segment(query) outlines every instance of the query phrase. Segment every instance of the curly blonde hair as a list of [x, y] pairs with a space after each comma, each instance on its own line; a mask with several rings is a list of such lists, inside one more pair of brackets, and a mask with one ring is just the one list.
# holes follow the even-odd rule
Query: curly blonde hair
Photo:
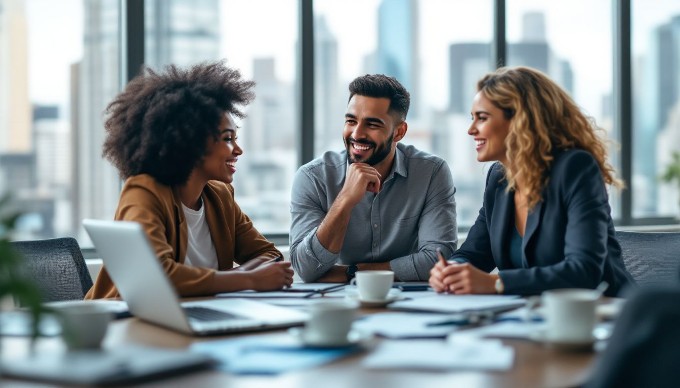
[[527, 193], [527, 205], [530, 210], [541, 200], [541, 192], [548, 182], [548, 171], [554, 158], [554, 150], [581, 149], [591, 153], [598, 163], [605, 183], [623, 188], [623, 182], [616, 178], [614, 169], [607, 161], [607, 150], [605, 142], [597, 133], [605, 131], [597, 126], [593, 119], [583, 114], [579, 108], [568, 94], [546, 75], [537, 70], [526, 67], [502, 67], [478, 80], [477, 90], [504, 112], [504, 116], [510, 120], [509, 132], [505, 140], [507, 165], [505, 166], [505, 176], [508, 181], [508, 191], [516, 189], [518, 177], [521, 177], [522, 187]]

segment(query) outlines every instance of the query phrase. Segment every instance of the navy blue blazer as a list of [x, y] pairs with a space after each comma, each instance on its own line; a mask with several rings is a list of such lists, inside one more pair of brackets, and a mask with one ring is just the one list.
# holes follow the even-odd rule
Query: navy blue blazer
[[621, 247], [616, 239], [606, 188], [599, 166], [591, 154], [583, 150], [574, 149], [556, 153], [550, 170], [548, 183], [542, 194], [542, 200], [528, 214], [522, 246], [522, 268], [514, 268], [509, 256], [510, 233], [515, 224], [514, 191], [506, 192], [507, 182], [502, 164], [496, 162], [488, 173], [482, 208], [464, 243], [453, 255], [452, 259], [462, 259], [482, 270], [489, 272], [498, 267], [507, 294], [530, 295], [557, 288], [594, 288], [603, 280], [608, 281], [609, 287], [605, 294], [609, 296], [616, 296], [624, 286], [634, 281], [625, 268], [621, 255]]

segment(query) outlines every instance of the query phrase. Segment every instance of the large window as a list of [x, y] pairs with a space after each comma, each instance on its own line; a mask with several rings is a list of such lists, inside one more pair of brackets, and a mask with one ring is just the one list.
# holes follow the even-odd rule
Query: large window
[[678, 206], [678, 186], [661, 182], [659, 178], [672, 159], [672, 152], [680, 152], [680, 2], [665, 0], [632, 1], [632, 23], [633, 103], [633, 152], [632, 159], [633, 217], [677, 216], [679, 211]]
[[0, 4], [0, 193], [11, 191], [17, 207], [26, 213], [20, 221], [18, 238], [45, 238], [57, 236], [82, 236], [80, 225], [82, 218], [112, 218], [119, 191], [119, 181], [114, 171], [101, 157], [103, 134], [102, 114], [106, 104], [119, 89], [119, 5], [117, 0], [99, 1], [65, 0], [57, 2], [49, 0], [3, 0]]
[[[620, 164], [618, 158], [618, 148], [619, 135], [613, 126], [613, 100], [612, 95], [613, 61], [612, 13], [611, 2], [607, 1], [577, 0], [548, 2], [539, 0], [507, 0], [507, 57], [506, 64], [510, 66], [529, 66], [540, 70], [548, 75], [567, 91], [587, 115], [595, 119], [597, 125], [606, 131], [602, 135], [608, 139], [610, 144], [609, 160], [617, 170], [620, 178]], [[610, 201], [615, 218], [619, 214], [620, 192], [613, 189], [610, 193]], [[574, 27], [577, 20], [579, 27]]]
[[[485, 176], [483, 166], [476, 162], [474, 143], [467, 134], [469, 123], [471, 101], [475, 93], [476, 80], [492, 69], [491, 43], [493, 31], [492, 2], [484, 1], [463, 4], [444, 0], [355, 0], [351, 1], [317, 0], [314, 4], [315, 50], [315, 152], [317, 156], [327, 150], [340, 151], [343, 147], [341, 135], [348, 96], [348, 83], [356, 77], [368, 73], [383, 73], [396, 77], [411, 93], [411, 106], [407, 119], [410, 129], [402, 142], [441, 156], [449, 162], [457, 189], [458, 222], [467, 226], [473, 222], [480, 206], [479, 200]], [[469, 15], [476, 15], [473, 29]]]
[[256, 227], [264, 234], [288, 233], [290, 221], [289, 203], [292, 178], [297, 167], [295, 125], [297, 106], [295, 89], [296, 83], [297, 5], [294, 0], [146, 0], [145, 7], [146, 12], [145, 25], [146, 33], [145, 62], [155, 68], [172, 63], [185, 66], [208, 60], [226, 59], [227, 64], [240, 70], [245, 77], [256, 82], [256, 98], [246, 109], [247, 117], [240, 123], [239, 144], [244, 150], [234, 182], [237, 201], [246, 214], [255, 220]]
[[[667, 222], [680, 212], [678, 186], [659, 180], [674, 151], [680, 150], [680, 6], [676, 0], [591, 1], [488, 0], [472, 2], [433, 0], [143, 0], [145, 37], [131, 37], [132, 42], [144, 42], [144, 63], [156, 69], [170, 63], [184, 65], [223, 58], [256, 83], [256, 99], [247, 109], [248, 117], [241, 122], [240, 140], [245, 152], [234, 184], [239, 204], [264, 234], [287, 234], [290, 225], [289, 200], [291, 182], [298, 165], [327, 150], [342, 150], [341, 132], [349, 82], [358, 75], [379, 71], [397, 77], [413, 94], [408, 133], [403, 142], [442, 156], [449, 162], [457, 189], [458, 223], [463, 230], [476, 218], [488, 166], [476, 162], [474, 145], [467, 135], [469, 111], [477, 79], [503, 61], [509, 65], [529, 65], [543, 70], [571, 93], [577, 103], [604, 128], [612, 144], [610, 159], [621, 177], [629, 177], [627, 192], [612, 191], [610, 199], [615, 217], [633, 225]], [[26, 214], [21, 221], [19, 238], [85, 237], [80, 226], [83, 218], [112, 219], [121, 185], [116, 172], [101, 156], [105, 107], [122, 87], [121, 70], [120, 61], [136, 49], [121, 44], [121, 31], [129, 17], [121, 14], [122, 4], [142, 4], [135, 0], [1, 0], [0, 5], [0, 194], [9, 191]], [[615, 57], [614, 42], [628, 43], [625, 32], [631, 32], [630, 57]], [[631, 21], [622, 18], [621, 34], [612, 32], [621, 8], [631, 4]], [[618, 114], [630, 88], [632, 108], [625, 114]], [[625, 70], [629, 58], [632, 66], [630, 78]], [[313, 79], [300, 69], [313, 69]], [[495, 12], [496, 5], [505, 6], [505, 12]], [[506, 15], [500, 22], [494, 15]]]

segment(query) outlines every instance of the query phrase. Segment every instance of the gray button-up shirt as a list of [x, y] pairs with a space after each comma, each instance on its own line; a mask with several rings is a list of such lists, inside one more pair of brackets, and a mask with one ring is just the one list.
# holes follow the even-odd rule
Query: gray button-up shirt
[[437, 260], [435, 248], [439, 247], [445, 257], [449, 257], [457, 247], [456, 209], [454, 196], [455, 190], [448, 164], [441, 158], [398, 143], [393, 168], [385, 180], [379, 193], [366, 192], [363, 199], [353, 208], [341, 252], [334, 254], [322, 246], [316, 235], [317, 229], [343, 187], [348, 165], [346, 152], [326, 152], [323, 156], [300, 167], [295, 176], [291, 198], [292, 225], [290, 235], [290, 251], [292, 264], [295, 270], [304, 281], [314, 281], [324, 274], [336, 264], [346, 264], [389, 262], [398, 279], [405, 281], [428, 280], [429, 271]]

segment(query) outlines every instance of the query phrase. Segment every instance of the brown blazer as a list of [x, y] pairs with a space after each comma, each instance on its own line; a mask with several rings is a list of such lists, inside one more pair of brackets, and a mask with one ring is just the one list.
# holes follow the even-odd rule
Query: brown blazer
[[[188, 229], [177, 191], [171, 187], [160, 183], [148, 174], [140, 174], [127, 179], [121, 193], [115, 219], [139, 222], [143, 227], [164, 269], [182, 297], [207, 295], [216, 270], [184, 265], [188, 240]], [[256, 230], [248, 216], [244, 214], [234, 200], [233, 186], [217, 181], [209, 181], [203, 191], [202, 197], [206, 218], [218, 258], [218, 270], [227, 270], [233, 268], [234, 262], [241, 264], [260, 255], [273, 258], [282, 255], [272, 243], [267, 240]], [[106, 270], [102, 268], [93, 286], [86, 295], [84, 299], [110, 298], [119, 297], [118, 293]]]

